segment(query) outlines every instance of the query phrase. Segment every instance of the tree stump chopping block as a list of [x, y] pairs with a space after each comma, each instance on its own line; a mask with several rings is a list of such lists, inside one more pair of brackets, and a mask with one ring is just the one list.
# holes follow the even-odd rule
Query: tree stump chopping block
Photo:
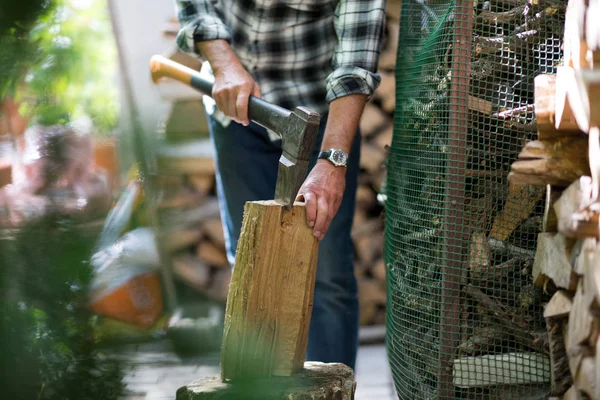
[[289, 377], [258, 378], [245, 381], [238, 381], [231, 383], [222, 382], [219, 377], [211, 377], [193, 382], [186, 386], [181, 387], [177, 392], [176, 400], [280, 400], [353, 400], [356, 386], [352, 369], [343, 364], [333, 363], [305, 362], [303, 370]]

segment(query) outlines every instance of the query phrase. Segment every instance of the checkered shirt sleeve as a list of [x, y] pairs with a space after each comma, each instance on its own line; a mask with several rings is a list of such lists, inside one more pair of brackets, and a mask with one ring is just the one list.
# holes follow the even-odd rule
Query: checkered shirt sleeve
[[176, 0], [175, 3], [179, 21], [182, 27], [177, 36], [176, 41], [179, 48], [184, 52], [200, 54], [195, 44], [202, 41], [220, 39], [231, 41], [231, 34], [213, 5], [210, 0]]
[[327, 101], [330, 102], [337, 98], [352, 94], [365, 94], [370, 97], [380, 84], [381, 78], [377, 70], [377, 66], [383, 34], [385, 21], [385, 0], [340, 0], [335, 10], [334, 26], [338, 39], [332, 61], [333, 71], [327, 78]]

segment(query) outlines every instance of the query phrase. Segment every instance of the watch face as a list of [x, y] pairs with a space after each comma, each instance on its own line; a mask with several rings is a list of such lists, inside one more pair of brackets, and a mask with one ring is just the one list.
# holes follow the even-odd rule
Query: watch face
[[331, 155], [331, 159], [335, 164], [344, 165], [345, 165], [348, 157], [346, 153], [342, 151], [338, 150], [333, 150]]

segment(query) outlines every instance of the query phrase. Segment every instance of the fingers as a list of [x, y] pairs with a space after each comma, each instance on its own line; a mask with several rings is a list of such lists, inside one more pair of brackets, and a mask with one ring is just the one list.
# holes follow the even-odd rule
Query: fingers
[[237, 117], [236, 122], [240, 123], [245, 126], [249, 125], [248, 112], [248, 107], [250, 92], [248, 91], [242, 90], [237, 94], [237, 99], [235, 105], [235, 113]]
[[313, 231], [313, 234], [317, 239], [322, 240], [328, 227], [329, 211], [329, 205], [327, 200], [324, 196], [320, 196], [317, 200], [317, 214]]
[[317, 215], [317, 203], [315, 194], [311, 192], [307, 192], [302, 195], [304, 199], [305, 203], [306, 215], [308, 227], [314, 228]]

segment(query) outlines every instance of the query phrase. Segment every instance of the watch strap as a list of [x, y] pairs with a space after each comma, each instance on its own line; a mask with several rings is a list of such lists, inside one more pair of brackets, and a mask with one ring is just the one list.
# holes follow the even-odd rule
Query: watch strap
[[331, 154], [331, 150], [323, 150], [325, 151], [321, 151], [318, 155], [318, 159], [329, 159], [329, 158]]

